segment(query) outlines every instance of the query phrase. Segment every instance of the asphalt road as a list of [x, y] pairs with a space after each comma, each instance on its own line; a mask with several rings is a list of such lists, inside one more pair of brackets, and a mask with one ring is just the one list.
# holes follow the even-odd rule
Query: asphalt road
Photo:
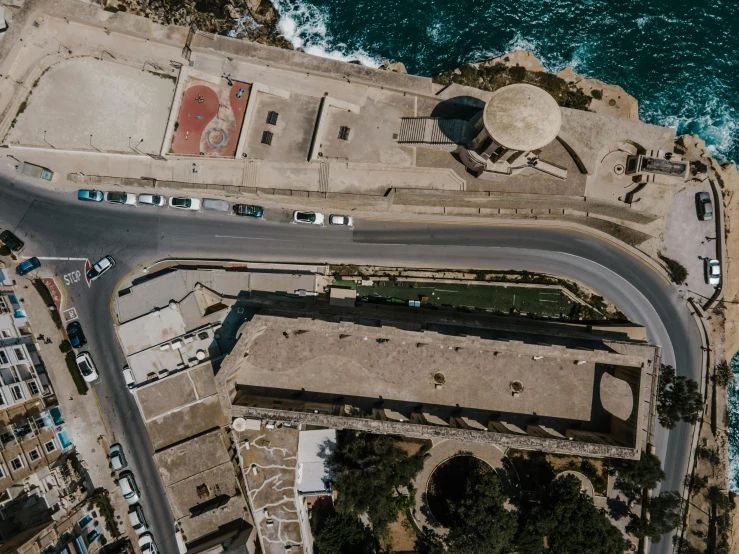
[[[16, 176], [0, 176], [0, 228], [12, 228], [27, 244], [24, 256], [98, 259], [107, 253], [115, 256], [117, 266], [89, 288], [83, 279], [67, 288], [89, 340], [90, 349], [102, 377], [95, 386], [114, 441], [122, 443], [145, 496], [142, 503], [163, 554], [176, 553], [172, 524], [173, 518], [152, 459], [153, 452], [141, 418], [121, 375], [124, 359], [116, 341], [109, 308], [111, 296], [118, 281], [135, 268], [165, 257], [183, 258], [286, 261], [318, 263], [365, 263], [422, 267], [526, 270], [556, 274], [581, 281], [615, 303], [631, 320], [646, 325], [650, 341], [663, 347], [663, 362], [675, 365], [679, 373], [700, 381], [700, 338], [686, 305], [676, 289], [646, 265], [622, 249], [585, 234], [553, 228], [443, 224], [381, 220], [357, 220], [355, 231], [243, 219], [216, 213], [189, 213], [176, 210], [81, 203], [70, 190], [41, 188]], [[658, 427], [655, 443], [668, 475], [661, 488], [681, 491], [690, 452], [690, 426], [682, 424], [669, 433]], [[80, 260], [42, 260], [43, 265], [60, 275], [84, 269]], [[671, 542], [665, 538], [651, 552], [671, 552]]]

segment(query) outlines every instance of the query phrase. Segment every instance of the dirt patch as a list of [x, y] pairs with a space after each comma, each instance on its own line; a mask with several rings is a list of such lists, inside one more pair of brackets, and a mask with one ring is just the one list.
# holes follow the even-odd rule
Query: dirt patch
[[394, 553], [411, 552], [415, 552], [415, 545], [417, 536], [412, 524], [405, 515], [400, 515], [396, 521], [389, 525], [387, 535], [387, 537], [383, 537], [380, 542], [383, 549]]

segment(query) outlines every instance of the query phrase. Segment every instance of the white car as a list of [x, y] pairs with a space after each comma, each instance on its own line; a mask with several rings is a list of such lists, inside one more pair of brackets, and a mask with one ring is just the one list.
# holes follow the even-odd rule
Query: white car
[[112, 256], [106, 255], [92, 266], [90, 270], [87, 271], [87, 277], [90, 281], [94, 281], [100, 277], [105, 273], [115, 266], [115, 261]]
[[178, 197], [170, 197], [169, 202], [169, 206], [173, 208], [195, 211], [199, 211], [201, 206], [201, 200], [196, 198]]
[[161, 207], [166, 205], [167, 201], [166, 197], [160, 195], [144, 194], [140, 194], [138, 197], [138, 201], [140, 205], [145, 206], [154, 206]]
[[720, 262], [715, 259], [708, 259], [705, 263], [706, 279], [709, 284], [717, 288], [720, 283], [721, 273]]
[[143, 554], [158, 554], [158, 550], [154, 542], [153, 537], [149, 532], [140, 535], [139, 537], [138, 544], [142, 553]]
[[132, 473], [130, 471], [121, 474], [120, 478], [118, 483], [125, 500], [131, 506], [138, 503], [140, 500], [140, 492], [134, 478]]
[[323, 225], [324, 221], [324, 217], [321, 213], [306, 211], [295, 211], [293, 217], [295, 223], [305, 223], [317, 225]]
[[126, 468], [128, 464], [120, 444], [116, 443], [110, 447], [109, 458], [111, 466], [115, 471], [119, 471]]
[[148, 528], [148, 523], [147, 523], [143, 513], [143, 510], [140, 505], [135, 505], [137, 506], [133, 506], [129, 512], [129, 520], [133, 529], [137, 535], [143, 534]]
[[104, 198], [106, 202], [112, 203], [136, 206], [137, 202], [136, 195], [134, 194], [123, 192], [104, 192]]
[[353, 217], [349, 216], [332, 214], [329, 218], [329, 225], [341, 226], [354, 227], [354, 221]]
[[98, 379], [99, 375], [93, 362], [89, 352], [85, 351], [78, 354], [75, 359], [79, 371], [83, 378], [87, 382], [93, 382]]

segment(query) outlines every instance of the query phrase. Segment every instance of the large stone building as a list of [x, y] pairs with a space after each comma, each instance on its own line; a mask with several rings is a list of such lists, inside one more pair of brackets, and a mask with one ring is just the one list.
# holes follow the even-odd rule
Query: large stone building
[[223, 363], [216, 380], [225, 412], [233, 417], [255, 417], [315, 425], [431, 437], [446, 436], [468, 441], [493, 442], [518, 448], [611, 457], [638, 458], [646, 440], [652, 402], [655, 368], [659, 367], [659, 349], [645, 342], [642, 328], [603, 329], [551, 322], [527, 325], [525, 321], [494, 317], [476, 326], [461, 322], [428, 321], [420, 326], [393, 320], [393, 315], [349, 313], [338, 315], [303, 314], [303, 318], [264, 314], [256, 316], [244, 327], [240, 341]]

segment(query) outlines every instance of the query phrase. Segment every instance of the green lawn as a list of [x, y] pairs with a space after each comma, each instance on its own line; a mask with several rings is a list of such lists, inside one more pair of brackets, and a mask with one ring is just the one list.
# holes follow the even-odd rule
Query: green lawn
[[[437, 306], [446, 305], [499, 311], [508, 313], [513, 307], [523, 313], [532, 312], [538, 315], [557, 317], [561, 314], [568, 314], [572, 306], [572, 302], [558, 290], [548, 288], [466, 284], [436, 283], [430, 282], [381, 281], [371, 287], [357, 286], [358, 297], [385, 297], [390, 302], [405, 303], [409, 300], [419, 300], [423, 303]], [[424, 301], [422, 297], [429, 297]]]

